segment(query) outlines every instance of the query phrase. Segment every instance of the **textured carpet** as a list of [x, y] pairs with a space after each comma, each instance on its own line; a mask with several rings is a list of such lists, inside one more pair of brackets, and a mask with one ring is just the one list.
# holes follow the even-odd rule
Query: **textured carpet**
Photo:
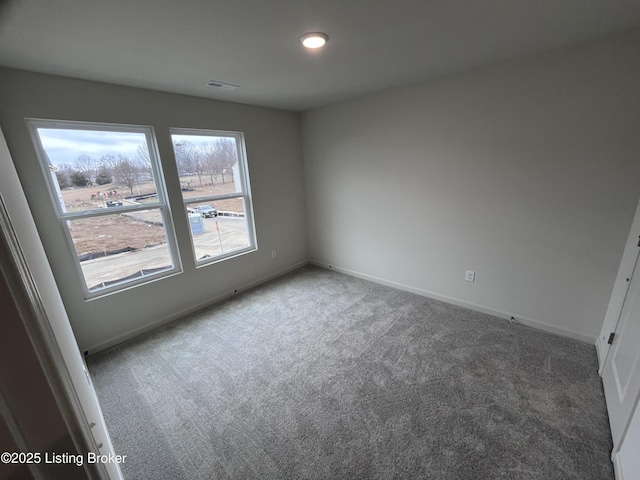
[[122, 469], [126, 479], [412, 479], [614, 479], [609, 455], [612, 447], [602, 387], [593, 346], [518, 325], [500, 319], [330, 271], [309, 266], [87, 359], [116, 452], [128, 455]]

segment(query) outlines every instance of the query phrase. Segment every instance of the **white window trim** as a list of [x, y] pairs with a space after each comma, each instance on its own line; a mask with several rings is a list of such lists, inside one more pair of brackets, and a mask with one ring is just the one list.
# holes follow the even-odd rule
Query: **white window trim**
[[[221, 194], [187, 198], [183, 198], [183, 214], [188, 218], [187, 209], [188, 204], [208, 202], [233, 198], [242, 198], [243, 202], [249, 245], [245, 248], [234, 250], [228, 253], [203, 259], [198, 259], [196, 253], [192, 234], [189, 230], [192, 253], [196, 268], [201, 268], [218, 262], [258, 250], [248, 167], [244, 132], [172, 127], [169, 131], [173, 146], [173, 135], [184, 135], [212, 137], [233, 137], [235, 141], [239, 166], [241, 193]], [[174, 161], [175, 159], [175, 146], [174, 148]], [[186, 223], [189, 224], [189, 218]]]
[[[153, 127], [141, 125], [114, 124], [90, 122], [27, 118], [25, 120], [30, 133], [56, 214], [58, 222], [66, 240], [68, 253], [74, 264], [86, 300], [94, 299], [132, 288], [183, 272], [169, 201], [166, 191], [165, 180], [158, 150], [156, 136]], [[48, 157], [38, 134], [37, 128], [143, 133], [146, 139], [158, 197], [158, 201], [140, 205], [125, 205], [117, 207], [87, 210], [80, 213], [64, 212], [50, 174]], [[152, 209], [159, 209], [162, 216], [168, 245], [169, 256], [173, 264], [172, 268], [91, 291], [86, 282], [67, 222], [73, 219], [92, 218], [126, 212]]]

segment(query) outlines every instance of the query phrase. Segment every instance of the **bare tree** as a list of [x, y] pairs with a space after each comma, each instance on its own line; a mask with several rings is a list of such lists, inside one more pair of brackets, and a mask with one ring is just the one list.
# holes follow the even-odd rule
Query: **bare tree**
[[225, 174], [232, 175], [232, 166], [237, 162], [237, 156], [235, 144], [232, 139], [224, 138], [216, 138], [214, 141], [198, 146], [198, 150], [202, 163], [203, 169], [203, 173], [208, 175], [213, 185], [216, 176], [221, 177], [222, 183], [225, 183]]
[[204, 157], [199, 147], [192, 143], [187, 141], [183, 141], [176, 145], [175, 152], [179, 171], [193, 173], [197, 175], [200, 186], [202, 186], [202, 178], [206, 173], [207, 170]]
[[131, 195], [135, 194], [134, 193], [133, 189], [135, 185], [137, 185], [139, 181], [139, 172], [136, 166], [131, 163], [128, 159], [124, 159], [116, 165], [114, 172], [114, 176], [117, 182], [129, 188]]
[[179, 176], [185, 176], [193, 172], [193, 170], [189, 148], [189, 142], [179, 142], [174, 145], [175, 158]]
[[75, 171], [74, 167], [71, 164], [67, 163], [63, 163], [57, 166], [58, 171], [64, 172], [68, 175], [69, 175], [74, 171]]
[[99, 161], [100, 166], [113, 176], [114, 176], [115, 169], [121, 160], [118, 156], [111, 154], [106, 154], [101, 157]]
[[153, 179], [153, 171], [151, 163], [150, 158], [148, 147], [146, 143], [139, 145], [138, 147], [133, 162], [140, 170], [141, 174], [147, 177], [146, 179], [150, 180]]
[[100, 162], [94, 158], [88, 155], [83, 154], [76, 159], [74, 163], [76, 171], [84, 174], [88, 178], [90, 182], [94, 182], [97, 175], [100, 166]]
[[[237, 153], [235, 141], [229, 138], [218, 138], [215, 142], [215, 148], [222, 177], [222, 182], [225, 183], [225, 173], [226, 173], [232, 176], [232, 168], [237, 161]], [[233, 176], [231, 180], [233, 181]]]
[[108, 168], [116, 183], [128, 187], [132, 196], [134, 193], [134, 187], [140, 183], [142, 173], [139, 166], [128, 158], [122, 155], [116, 156], [106, 156], [102, 158], [105, 162], [105, 167]]
[[202, 163], [202, 168], [203, 172], [209, 176], [212, 186], [215, 182], [215, 175], [220, 171], [220, 167], [216, 153], [215, 145], [212, 143], [206, 143], [208, 144], [203, 144], [198, 147], [199, 155], [201, 159]]

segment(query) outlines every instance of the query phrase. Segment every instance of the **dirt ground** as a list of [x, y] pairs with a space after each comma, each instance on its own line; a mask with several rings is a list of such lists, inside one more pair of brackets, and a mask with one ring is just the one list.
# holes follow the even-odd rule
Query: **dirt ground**
[[[126, 247], [139, 248], [166, 242], [163, 226], [152, 224], [123, 215], [108, 216], [74, 220], [71, 223], [71, 229], [78, 255], [116, 250]], [[108, 184], [108, 185], [83, 188], [66, 189], [61, 192], [68, 211], [86, 210], [105, 207], [105, 202], [111, 200], [129, 201], [123, 198], [131, 193], [129, 189], [118, 185]], [[197, 177], [181, 179], [183, 186], [188, 186], [194, 190], [183, 191], [183, 198], [189, 198], [216, 194], [235, 193], [235, 187], [233, 182], [206, 184], [200, 186]], [[207, 202], [219, 211], [243, 212], [242, 199], [235, 198], [211, 202]], [[135, 188], [136, 193], [152, 193], [156, 190], [152, 182], [140, 185]]]
[[148, 246], [167, 242], [163, 227], [151, 224], [122, 215], [113, 216], [74, 220], [71, 224], [71, 230], [76, 250], [79, 256], [89, 253], [97, 253], [117, 250], [127, 247], [138, 249]]

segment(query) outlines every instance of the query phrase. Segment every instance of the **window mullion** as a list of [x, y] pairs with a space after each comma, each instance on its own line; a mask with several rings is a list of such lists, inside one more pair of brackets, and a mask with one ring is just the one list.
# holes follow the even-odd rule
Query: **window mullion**
[[242, 197], [246, 197], [246, 193], [235, 193], [231, 194], [215, 195], [195, 197], [184, 198], [183, 202], [185, 205], [193, 203], [200, 203], [210, 201], [215, 201], [224, 200]]
[[65, 212], [60, 214], [60, 218], [64, 220], [73, 219], [88, 218], [131, 212], [156, 209], [162, 208], [164, 205], [158, 202], [153, 203], [121, 206], [119, 207], [111, 207], [100, 209], [89, 210], [78, 212]]

